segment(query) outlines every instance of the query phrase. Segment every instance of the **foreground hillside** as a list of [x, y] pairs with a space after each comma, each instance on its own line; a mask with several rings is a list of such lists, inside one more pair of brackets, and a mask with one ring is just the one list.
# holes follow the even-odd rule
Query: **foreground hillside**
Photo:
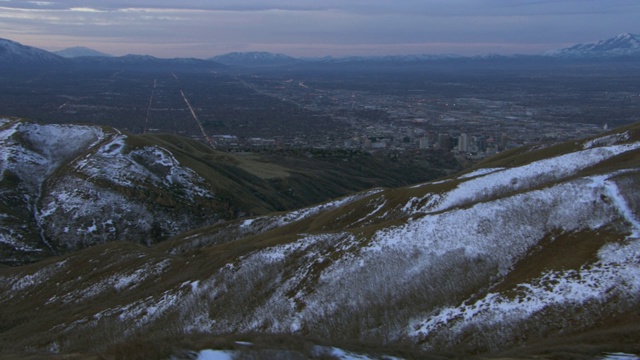
[[0, 119], [0, 263], [12, 265], [34, 261], [98, 244], [119, 240], [132, 241], [149, 245], [192, 229], [229, 220], [298, 208], [375, 186], [395, 186], [441, 175], [441, 169], [413, 166], [413, 172], [399, 171], [402, 165], [382, 164], [378, 159], [360, 154], [358, 159], [343, 157], [336, 165], [329, 160], [305, 156], [294, 159], [284, 156], [272, 156], [266, 160], [258, 155], [237, 156], [215, 151], [197, 142], [168, 135], [130, 135], [108, 127], [73, 125], [42, 125], [18, 119]]
[[539, 358], [592, 358], [609, 353], [640, 353], [640, 124], [591, 139], [548, 147], [521, 148], [494, 158], [463, 174], [410, 187], [370, 190], [305, 209], [226, 222], [194, 230], [153, 246], [121, 242], [108, 243], [26, 266], [0, 269], [0, 347], [6, 354], [30, 351], [138, 356], [165, 356], [208, 348], [237, 348], [237, 341], [272, 336], [268, 346], [311, 356], [298, 339], [305, 338], [346, 348], [365, 348], [408, 357], [535, 356]]

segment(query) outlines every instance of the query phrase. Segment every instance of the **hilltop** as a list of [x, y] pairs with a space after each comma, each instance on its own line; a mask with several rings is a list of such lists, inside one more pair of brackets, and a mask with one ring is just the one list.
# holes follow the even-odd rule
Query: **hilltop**
[[26, 351], [78, 352], [128, 357], [165, 357], [211, 348], [245, 351], [237, 348], [260, 342], [261, 334], [271, 334], [270, 349], [310, 356], [309, 344], [330, 344], [351, 349], [367, 348], [375, 353], [424, 358], [484, 356], [555, 358], [560, 354], [574, 358], [591, 358], [613, 352], [640, 353], [639, 273], [640, 233], [638, 185], [640, 178], [640, 123], [596, 137], [549, 146], [522, 147], [496, 156], [463, 173], [412, 186], [389, 189], [376, 188], [303, 209], [236, 220], [196, 229], [151, 247], [115, 241], [30, 265], [0, 270], [0, 302], [3, 309], [1, 347], [6, 353]]
[[68, 48], [53, 52], [58, 55], [66, 58], [87, 57], [111, 57], [113, 56], [93, 49], [81, 46], [77, 46]]

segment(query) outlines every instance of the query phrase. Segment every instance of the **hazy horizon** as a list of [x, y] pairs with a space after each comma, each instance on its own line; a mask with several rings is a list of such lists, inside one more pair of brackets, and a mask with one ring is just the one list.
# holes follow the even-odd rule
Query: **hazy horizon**
[[523, 1], [497, 0], [476, 1], [468, 0], [406, 0], [391, 2], [380, 0], [363, 1], [259, 0], [223, 0], [212, 3], [204, 0], [111, 2], [70, 0], [66, 1], [36, 1], [0, 0], [0, 36], [28, 45], [54, 51], [81, 45], [112, 55], [141, 54], [165, 58], [180, 57], [207, 58], [231, 52], [266, 51], [300, 57], [436, 54], [453, 54], [465, 56], [492, 54], [537, 54], [575, 44], [603, 40], [625, 32], [637, 33], [640, 3], [634, 0], [616, 0], [608, 1], [582, 0], [554, 1], [532, 0]]

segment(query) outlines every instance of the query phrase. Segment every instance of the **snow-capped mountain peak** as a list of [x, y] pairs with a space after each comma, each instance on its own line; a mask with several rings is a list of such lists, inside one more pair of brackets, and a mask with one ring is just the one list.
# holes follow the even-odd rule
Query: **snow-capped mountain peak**
[[640, 35], [629, 33], [622, 33], [612, 38], [591, 43], [584, 43], [561, 49], [549, 52], [548, 55], [564, 57], [606, 57], [629, 56], [640, 56]]

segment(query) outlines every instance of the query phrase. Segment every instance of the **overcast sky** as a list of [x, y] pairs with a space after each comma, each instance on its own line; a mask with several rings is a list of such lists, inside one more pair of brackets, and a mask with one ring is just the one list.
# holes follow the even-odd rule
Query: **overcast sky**
[[205, 58], [233, 51], [272, 51], [297, 56], [327, 56], [406, 54], [534, 54], [578, 43], [602, 40], [625, 32], [640, 33], [640, 0], [270, 0], [145, 0], [141, 1], [107, 0], [32, 1], [0, 0], [0, 37], [49, 50], [55, 50], [75, 46], [85, 46], [115, 55], [146, 54], [162, 57], [190, 57]]

